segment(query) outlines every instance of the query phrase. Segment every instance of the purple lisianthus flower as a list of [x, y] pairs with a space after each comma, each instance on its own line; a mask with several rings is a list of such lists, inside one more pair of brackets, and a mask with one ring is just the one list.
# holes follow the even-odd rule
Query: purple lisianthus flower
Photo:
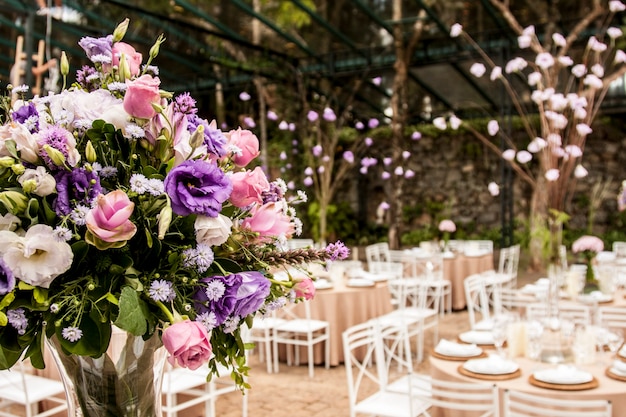
[[70, 214], [74, 208], [80, 205], [91, 206], [92, 201], [103, 191], [100, 183], [100, 179], [94, 171], [89, 171], [84, 168], [77, 168], [70, 172], [66, 171], [61, 171], [55, 175], [57, 193], [58, 195], [54, 203], [54, 208], [57, 215], [62, 216]]
[[222, 158], [226, 153], [226, 146], [227, 140], [221, 129], [217, 128], [213, 122], [209, 124], [206, 120], [202, 119], [194, 114], [189, 114], [187, 118], [188, 125], [187, 126], [189, 132], [193, 133], [199, 125], [204, 125], [204, 143], [207, 147], [208, 152]]
[[257, 311], [264, 303], [266, 298], [270, 292], [270, 282], [264, 275], [256, 271], [251, 271], [249, 272], [242, 272], [238, 274], [241, 278], [241, 284], [238, 289], [236, 297], [237, 299], [232, 315], [243, 318]]
[[237, 274], [233, 274], [226, 276], [213, 276], [204, 278], [200, 280], [202, 284], [193, 295], [195, 308], [198, 314], [207, 313], [215, 313], [216, 325], [221, 325], [232, 313], [237, 302], [237, 294], [242, 282], [242, 277]]
[[12, 291], [15, 286], [15, 278], [12, 272], [5, 263], [1, 257], [0, 260], [0, 295], [4, 295]]
[[178, 215], [185, 216], [192, 214], [199, 214], [211, 217], [217, 217], [221, 210], [222, 204], [229, 198], [232, 191], [232, 182], [217, 165], [214, 161], [188, 160], [173, 168], [166, 177], [164, 182], [165, 190], [170, 198], [173, 212]]
[[12, 113], [12, 119], [18, 123], [26, 125], [31, 133], [37, 132], [39, 129], [39, 115], [33, 102], [29, 102], [29, 103], [22, 106], [18, 109]]
[[87, 57], [91, 60], [92, 56], [99, 55], [103, 55], [108, 56], [112, 58], [112, 48], [113, 38], [112, 34], [102, 38], [84, 37], [78, 42], [80, 47], [86, 52]]
[[100, 84], [100, 79], [98, 73], [96, 69], [85, 65], [81, 69], [77, 71], [76, 76], [76, 80], [79, 85], [86, 90], [90, 92], [95, 90], [99, 88]]

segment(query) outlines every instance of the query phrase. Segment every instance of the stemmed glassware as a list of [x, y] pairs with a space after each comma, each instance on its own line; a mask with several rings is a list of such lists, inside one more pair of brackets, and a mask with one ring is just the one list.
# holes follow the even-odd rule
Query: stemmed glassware
[[494, 345], [499, 356], [504, 358], [504, 352], [503, 348], [504, 344], [507, 339], [507, 333], [508, 325], [510, 318], [506, 316], [502, 315], [503, 316], [495, 316], [493, 319], [493, 326], [491, 331], [493, 339]]
[[606, 339], [606, 343], [612, 355], [615, 355], [620, 348], [624, 342], [624, 338], [623, 329], [618, 327], [608, 327], [608, 333]]

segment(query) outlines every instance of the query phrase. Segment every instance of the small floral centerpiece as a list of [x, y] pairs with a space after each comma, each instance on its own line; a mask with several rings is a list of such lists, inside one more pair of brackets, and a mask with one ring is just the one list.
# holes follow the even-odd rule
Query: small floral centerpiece
[[442, 239], [443, 243], [442, 250], [445, 251], [447, 250], [448, 244], [450, 237], [456, 230], [456, 225], [451, 219], [445, 219], [439, 222], [438, 228], [442, 235]]
[[[84, 37], [79, 43], [93, 64], [77, 71], [76, 83], [58, 94], [26, 100], [27, 86], [13, 86], [14, 104], [6, 96], [2, 102], [0, 143], [0, 369], [10, 368], [19, 360], [27, 357], [36, 368], [44, 368], [44, 339], [57, 349], [64, 365], [71, 365], [70, 378], [88, 378], [76, 369], [88, 360], [106, 371], [120, 364], [102, 359], [117, 331], [137, 337], [123, 346], [127, 356], [152, 373], [152, 357], [138, 355], [137, 345], [166, 346], [171, 364], [193, 369], [208, 364], [207, 374], [216, 373], [218, 364], [226, 365], [239, 385], [247, 388], [245, 350], [241, 327], [251, 326], [253, 316], [312, 296], [308, 278], [273, 279], [273, 274], [283, 268], [347, 257], [347, 250], [341, 242], [319, 249], [283, 250], [286, 240], [302, 230], [293, 205], [305, 200], [303, 192], [291, 197], [283, 180], [270, 181], [261, 168], [252, 165], [259, 152], [259, 141], [252, 132], [238, 128], [225, 133], [199, 115], [195, 100], [186, 92], [177, 96], [161, 89], [157, 68], [152, 64], [164, 39], [159, 36], [144, 66], [141, 53], [122, 41], [128, 26], [127, 19], [111, 35], [101, 38]], [[127, 415], [129, 407], [117, 409], [106, 403], [128, 389], [127, 375], [140, 371], [123, 362], [123, 373], [114, 378], [110, 388], [103, 380], [92, 381], [102, 397], [97, 403], [110, 414], [95, 412], [83, 397], [79, 400], [83, 415]], [[65, 87], [69, 66], [65, 54], [60, 63]], [[160, 411], [134, 410], [135, 415], [160, 415]], [[76, 389], [92, 383], [83, 379]], [[154, 398], [143, 402], [154, 408]]]
[[604, 244], [602, 240], [597, 237], [588, 235], [584, 235], [576, 240], [572, 245], [572, 252], [576, 254], [581, 254], [584, 258], [587, 266], [585, 278], [585, 284], [583, 291], [585, 294], [599, 290], [599, 284], [594, 273], [593, 261], [597, 254], [604, 249]]

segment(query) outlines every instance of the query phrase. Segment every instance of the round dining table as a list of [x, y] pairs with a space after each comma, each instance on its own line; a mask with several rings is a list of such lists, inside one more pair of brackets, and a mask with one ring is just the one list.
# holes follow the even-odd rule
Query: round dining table
[[[351, 326], [362, 323], [392, 311], [391, 295], [386, 282], [377, 282], [372, 285], [360, 286], [347, 286], [347, 279], [336, 279], [329, 288], [317, 289], [314, 299], [310, 301], [311, 318], [330, 322], [330, 366], [337, 366], [343, 363], [342, 333]], [[319, 343], [314, 347], [314, 360], [316, 364], [324, 364], [323, 344]], [[306, 355], [303, 347], [300, 357], [301, 364], [306, 362]], [[304, 306], [296, 306], [297, 313], [304, 314]]]
[[[590, 365], [576, 365], [576, 368], [589, 372], [594, 376], [598, 383], [596, 388], [577, 390], [569, 390], [567, 386], [555, 386], [551, 388], [540, 387], [532, 384], [529, 379], [535, 371], [551, 368], [557, 366], [522, 357], [512, 359], [520, 366], [521, 374], [511, 379], [493, 380], [481, 379], [485, 376], [475, 377], [460, 373], [459, 368], [464, 362], [443, 359], [430, 356], [430, 373], [433, 378], [451, 381], [467, 381], [496, 384], [500, 394], [500, 406], [502, 411], [503, 396], [504, 390], [513, 390], [552, 398], [565, 399], [592, 400], [597, 399], [610, 400], [612, 403], [613, 417], [623, 416], [626, 409], [626, 377], [621, 380], [614, 379], [606, 375], [606, 371], [613, 360], [608, 352], [600, 355], [600, 360]], [[476, 413], [469, 412], [434, 409], [431, 417], [475, 417]]]

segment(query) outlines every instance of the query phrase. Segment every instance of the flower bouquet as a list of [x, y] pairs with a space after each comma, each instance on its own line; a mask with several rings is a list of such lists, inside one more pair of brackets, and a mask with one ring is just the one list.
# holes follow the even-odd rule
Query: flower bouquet
[[[64, 54], [61, 61], [64, 89], [58, 94], [26, 100], [27, 86], [12, 86], [15, 103], [3, 97], [0, 131], [0, 369], [10, 368], [20, 359], [28, 358], [37, 369], [45, 367], [43, 351], [45, 339], [66, 368], [77, 390], [92, 385], [94, 393], [79, 392], [77, 402], [84, 415], [160, 415], [159, 410], [141, 411], [131, 403], [144, 394], [131, 393], [121, 401], [120, 392], [129, 391], [128, 375], [146, 368], [152, 373], [154, 351], [164, 344], [171, 363], [194, 370], [208, 363], [207, 374], [217, 373], [218, 363], [230, 367], [234, 381], [245, 388], [247, 371], [241, 327], [251, 325], [253, 316], [304, 299], [296, 290], [302, 278], [274, 279], [273, 272], [289, 266], [347, 257], [347, 249], [339, 242], [320, 249], [281, 250], [288, 238], [300, 232], [301, 224], [292, 205], [307, 199], [303, 193], [289, 197], [283, 180], [270, 181], [259, 167], [251, 168], [259, 152], [259, 142], [252, 132], [238, 128], [225, 133], [198, 115], [195, 100], [187, 93], [175, 96], [161, 89], [157, 68], [152, 64], [164, 39], [158, 37], [144, 66], [142, 55], [122, 40], [129, 24], [127, 19], [109, 36], [98, 38], [83, 37], [79, 43], [93, 64], [78, 70], [75, 84], [65, 89], [69, 65]], [[115, 334], [121, 332], [132, 337], [121, 344], [125, 357], [117, 363], [105, 355]], [[108, 375], [105, 382], [78, 369], [86, 362]], [[142, 402], [154, 407], [153, 398]]]
[[443, 246], [441, 247], [442, 251], [447, 251], [448, 245], [449, 240], [452, 233], [456, 232], [456, 225], [452, 220], [448, 219], [444, 219], [439, 223], [438, 228], [442, 235]]
[[585, 284], [583, 288], [583, 293], [586, 294], [600, 290], [598, 281], [595, 276], [593, 262], [596, 255], [604, 249], [604, 244], [602, 240], [597, 237], [588, 235], [584, 235], [572, 243], [572, 252], [578, 254], [582, 254], [585, 260], [587, 266], [585, 278]]

